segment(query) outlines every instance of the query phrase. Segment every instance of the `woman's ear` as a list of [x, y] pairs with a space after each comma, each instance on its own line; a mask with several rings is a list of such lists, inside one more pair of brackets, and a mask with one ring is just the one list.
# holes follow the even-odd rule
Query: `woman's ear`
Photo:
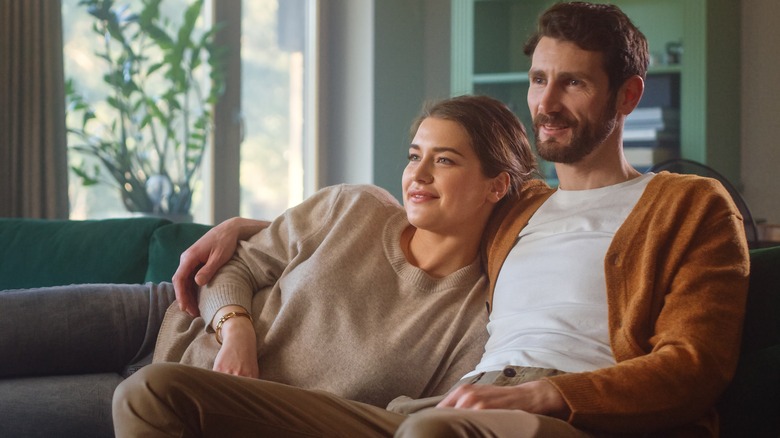
[[510, 183], [510, 175], [506, 172], [502, 172], [492, 179], [488, 199], [490, 202], [495, 203], [499, 202], [507, 193], [509, 189]]

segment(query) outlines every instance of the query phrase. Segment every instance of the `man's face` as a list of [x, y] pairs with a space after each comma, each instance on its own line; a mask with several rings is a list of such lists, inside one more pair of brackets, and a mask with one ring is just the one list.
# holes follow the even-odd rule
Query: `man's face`
[[528, 94], [528, 104], [533, 120], [537, 151], [544, 160], [560, 163], [575, 163], [587, 156], [607, 139], [617, 126], [616, 94], [611, 92], [601, 53], [583, 50], [573, 43], [542, 36], [532, 56], [532, 65], [529, 71], [530, 84]]

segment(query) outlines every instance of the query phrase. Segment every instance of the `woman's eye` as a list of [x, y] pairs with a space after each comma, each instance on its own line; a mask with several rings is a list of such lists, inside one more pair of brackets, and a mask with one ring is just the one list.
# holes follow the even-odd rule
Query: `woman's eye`
[[409, 154], [408, 157], [408, 161], [419, 161], [419, 155], [415, 154]]
[[444, 157], [439, 157], [437, 160], [437, 162], [444, 164], [453, 164], [453, 161], [448, 158]]

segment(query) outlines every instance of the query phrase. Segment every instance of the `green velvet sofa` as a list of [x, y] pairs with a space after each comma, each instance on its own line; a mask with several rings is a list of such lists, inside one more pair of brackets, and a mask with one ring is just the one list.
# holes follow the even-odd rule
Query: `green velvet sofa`
[[[0, 392], [0, 437], [109, 437], [113, 435], [110, 409], [113, 390], [122, 379], [149, 361], [163, 312], [173, 300], [173, 290], [169, 282], [183, 250], [209, 229], [208, 225], [174, 224], [162, 219], [134, 218], [96, 221], [49, 221], [18, 219], [0, 219]], [[751, 250], [750, 287], [740, 363], [734, 380], [719, 402], [722, 437], [780, 437], [780, 247]], [[30, 289], [42, 286], [57, 286], [43, 291]]]

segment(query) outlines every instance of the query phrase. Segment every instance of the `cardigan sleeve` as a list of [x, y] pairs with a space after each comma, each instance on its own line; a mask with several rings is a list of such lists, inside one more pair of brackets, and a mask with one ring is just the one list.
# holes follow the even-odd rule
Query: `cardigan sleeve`
[[576, 426], [588, 430], [623, 433], [656, 431], [712, 419], [713, 405], [735, 372], [747, 291], [749, 260], [741, 217], [726, 193], [717, 182], [696, 177], [672, 178], [660, 173], [657, 183], [651, 183], [637, 206], [616, 235], [605, 259], [609, 313], [609, 332], [617, 365], [592, 372], [569, 374], [548, 379], [565, 398], [572, 411], [569, 421]]

